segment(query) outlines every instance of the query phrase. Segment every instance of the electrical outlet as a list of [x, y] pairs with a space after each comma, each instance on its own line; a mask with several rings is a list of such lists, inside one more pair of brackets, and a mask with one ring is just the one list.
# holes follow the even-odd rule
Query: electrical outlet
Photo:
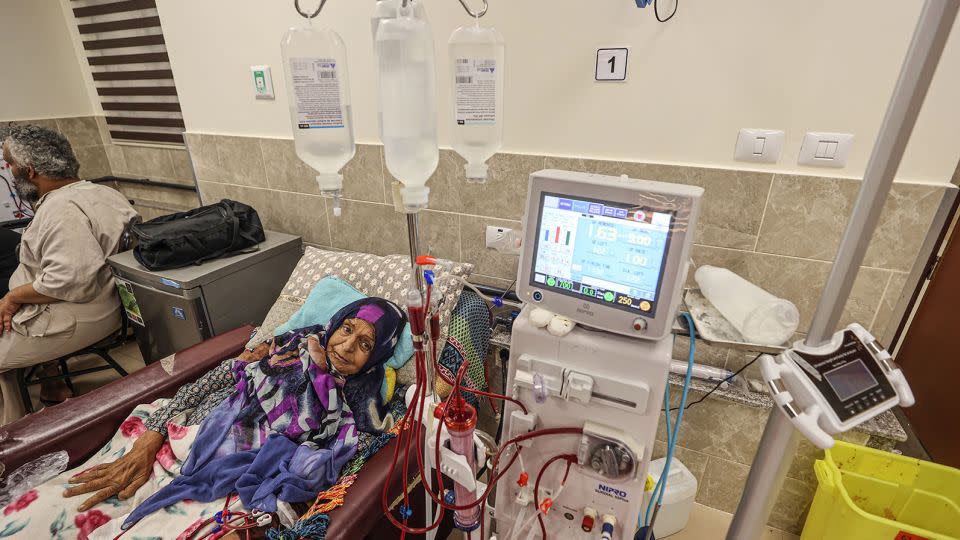
[[504, 254], [519, 255], [521, 242], [519, 233], [514, 229], [492, 226], [487, 226], [486, 231], [486, 247], [490, 249], [494, 249]]
[[251, 66], [251, 72], [253, 77], [255, 97], [259, 99], [271, 100], [275, 99], [274, 91], [270, 66], [262, 65], [258, 66]]

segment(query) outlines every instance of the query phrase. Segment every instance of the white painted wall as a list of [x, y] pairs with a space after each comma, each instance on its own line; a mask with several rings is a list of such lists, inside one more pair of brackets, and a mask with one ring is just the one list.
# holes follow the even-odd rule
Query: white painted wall
[[[869, 0], [808, 0], [801, 2], [765, 2], [758, 0], [683, 2], [673, 22], [657, 24], [650, 9], [637, 9], [633, 0], [493, 0], [485, 23], [498, 27], [508, 45], [505, 151], [672, 163], [861, 177], [918, 15], [921, 2], [901, 2], [888, 6]], [[278, 47], [281, 35], [290, 24], [303, 24], [289, 0], [157, 0], [188, 131], [258, 136], [291, 137]], [[954, 31], [900, 172], [903, 180], [948, 182], [960, 156], [960, 31]], [[369, 22], [373, 0], [330, 0], [318, 21], [336, 27], [348, 45], [357, 138], [364, 143], [378, 140], [373, 50]], [[450, 133], [446, 41], [455, 26], [471, 23], [456, 0], [425, 0], [439, 51], [441, 144], [448, 144]], [[851, 132], [857, 136], [847, 169], [814, 169], [795, 164], [805, 130]], [[767, 166], [732, 161], [734, 144], [739, 127], [778, 128], [788, 132], [781, 163]], [[631, 46], [630, 73], [628, 83], [595, 83], [592, 78], [597, 47]], [[276, 102], [254, 100], [249, 65], [273, 65]]]
[[88, 91], [83, 66], [76, 55], [71, 30], [59, 0], [3, 0], [0, 10], [0, 51], [2, 55], [3, 79], [0, 94], [0, 120], [13, 120], [92, 115], [94, 110]]

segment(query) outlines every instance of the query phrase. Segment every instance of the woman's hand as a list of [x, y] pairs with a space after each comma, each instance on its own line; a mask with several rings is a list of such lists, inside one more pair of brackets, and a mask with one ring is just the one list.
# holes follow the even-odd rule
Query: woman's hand
[[324, 372], [327, 372], [328, 365], [325, 348], [321, 346], [317, 337], [312, 335], [307, 338], [307, 348], [312, 360], [314, 364]]
[[157, 454], [166, 439], [161, 433], [154, 431], [147, 431], [137, 439], [130, 451], [115, 462], [100, 465], [70, 478], [70, 483], [78, 485], [64, 491], [63, 496], [68, 497], [94, 492], [94, 495], [90, 497], [77, 508], [77, 512], [83, 512], [115, 495], [121, 500], [130, 498], [149, 480]]

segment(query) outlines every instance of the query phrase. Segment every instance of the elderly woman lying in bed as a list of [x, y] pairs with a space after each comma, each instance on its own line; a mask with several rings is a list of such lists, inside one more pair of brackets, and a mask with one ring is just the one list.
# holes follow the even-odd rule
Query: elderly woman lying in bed
[[[242, 503], [246, 508], [275, 512], [278, 502], [306, 502], [337, 481], [341, 467], [355, 455], [360, 433], [381, 433], [394, 425], [394, 417], [382, 398], [385, 362], [392, 357], [407, 319], [403, 311], [390, 301], [366, 297], [348, 305], [336, 313], [325, 327], [319, 325], [291, 331], [225, 362], [196, 381], [181, 388], [169, 403], [138, 407], [111, 442], [77, 474], [65, 474], [25, 494], [5, 508], [0, 519], [0, 537], [33, 533], [41, 536], [81, 538], [111, 538], [133, 526], [136, 535], [173, 537], [205, 522], [218, 511]], [[63, 498], [88, 495], [77, 507]]]

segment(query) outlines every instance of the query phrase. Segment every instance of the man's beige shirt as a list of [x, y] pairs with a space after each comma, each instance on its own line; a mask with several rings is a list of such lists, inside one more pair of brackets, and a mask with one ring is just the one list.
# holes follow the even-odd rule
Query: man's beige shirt
[[66, 331], [75, 326], [77, 313], [102, 313], [117, 310], [118, 302], [111, 273], [104, 259], [116, 253], [125, 227], [137, 214], [123, 195], [114, 189], [84, 181], [79, 181], [49, 192], [38, 201], [34, 218], [23, 233], [19, 254], [20, 263], [10, 280], [10, 290], [31, 282], [37, 292], [83, 309], [63, 310], [64, 304], [24, 305], [14, 317], [14, 330], [35, 337]]

